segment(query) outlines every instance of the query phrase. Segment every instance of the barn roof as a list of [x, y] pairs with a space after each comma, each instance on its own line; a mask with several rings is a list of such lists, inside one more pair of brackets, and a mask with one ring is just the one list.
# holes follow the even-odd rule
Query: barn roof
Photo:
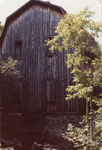
[[2, 44], [6, 34], [8, 28], [10, 24], [11, 22], [12, 24], [12, 20], [13, 21], [17, 18], [27, 10], [34, 5], [38, 5], [45, 8], [49, 8], [48, 7], [62, 15], [63, 15], [67, 12], [61, 7], [50, 3], [51, 2], [46, 2], [38, 0], [31, 0], [25, 4], [16, 11], [9, 16], [7, 17], [5, 25], [2, 33], [0, 39], [0, 49], [2, 46]]

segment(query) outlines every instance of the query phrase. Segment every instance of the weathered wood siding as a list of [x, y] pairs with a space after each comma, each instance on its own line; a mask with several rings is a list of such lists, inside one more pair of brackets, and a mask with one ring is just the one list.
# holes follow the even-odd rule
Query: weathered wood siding
[[48, 38], [48, 37], [52, 37], [54, 34], [55, 27], [61, 18], [62, 16], [61, 14], [53, 10], [53, 11], [49, 8], [43, 8], [40, 6], [33, 6], [33, 7], [29, 9], [18, 18], [10, 24], [5, 38], [2, 47], [2, 56], [5, 60], [9, 56], [11, 56], [19, 60], [18, 70], [19, 69], [20, 70], [21, 78], [19, 84], [19, 89], [18, 87], [20, 100], [21, 101], [22, 111], [33, 112], [78, 112], [78, 102], [76, 101], [72, 101], [68, 102], [65, 100], [66, 92], [65, 90], [67, 85], [71, 82], [71, 78], [70, 69], [67, 69], [65, 62], [66, 60], [66, 50], [61, 53], [57, 52], [53, 54], [50, 53], [47, 46], [45, 40], [49, 39]]

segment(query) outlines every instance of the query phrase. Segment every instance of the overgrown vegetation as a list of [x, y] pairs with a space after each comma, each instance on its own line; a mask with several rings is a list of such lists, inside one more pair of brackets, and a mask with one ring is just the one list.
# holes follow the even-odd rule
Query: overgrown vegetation
[[99, 38], [99, 33], [102, 32], [102, 24], [92, 21], [91, 18], [93, 16], [93, 12], [92, 12], [88, 10], [90, 9], [86, 8], [78, 14], [66, 14], [59, 23], [56, 29], [55, 34], [56, 34], [53, 38], [52, 40], [47, 40], [47, 45], [50, 45], [50, 49], [53, 53], [55, 50], [59, 50], [61, 53], [64, 49], [65, 50], [69, 51], [67, 55], [67, 61], [66, 63], [68, 67], [72, 69], [71, 73], [73, 74], [73, 85], [69, 85], [66, 90], [67, 90], [67, 100], [74, 100], [77, 98], [81, 100], [86, 100], [86, 116], [85, 116], [82, 124], [80, 128], [74, 126], [70, 124], [68, 126], [68, 130], [63, 136], [64, 138], [74, 142], [74, 146], [77, 147], [82, 150], [82, 149], [87, 150], [91, 149], [92, 150], [99, 150], [102, 146], [102, 78], [102, 61], [101, 48], [98, 42], [95, 41]]
[[0, 35], [1, 35], [3, 27], [2, 23], [0, 21]]
[[16, 67], [17, 63], [17, 60], [15, 60], [11, 57], [10, 56], [6, 62], [5, 61], [1, 61], [0, 66], [0, 73], [6, 76], [10, 75], [9, 76], [19, 75], [19, 72]]
[[[19, 70], [18, 72], [16, 68], [17, 62], [17, 60], [15, 60], [11, 57], [8, 57], [8, 60], [6, 62], [2, 60], [0, 63], [0, 73], [7, 76], [8, 75], [18, 75], [19, 74]], [[1, 22], [0, 23], [0, 35], [1, 35], [3, 28], [3, 26]]]

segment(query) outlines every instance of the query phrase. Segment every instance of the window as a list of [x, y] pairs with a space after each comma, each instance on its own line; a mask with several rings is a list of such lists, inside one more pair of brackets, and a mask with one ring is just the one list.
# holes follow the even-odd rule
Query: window
[[20, 41], [16, 41], [15, 44], [15, 48], [14, 55], [15, 59], [20, 60], [22, 59], [22, 42]]
[[47, 111], [48, 113], [52, 113], [56, 112], [56, 102], [54, 101], [48, 101], [47, 104]]
[[56, 89], [55, 91], [56, 87], [55, 85], [56, 73], [56, 57], [53, 55], [49, 54], [47, 60], [47, 78], [46, 82], [47, 86], [47, 112], [51, 113], [56, 112], [56, 101], [54, 100], [56, 100], [55, 96], [56, 92], [55, 94]]

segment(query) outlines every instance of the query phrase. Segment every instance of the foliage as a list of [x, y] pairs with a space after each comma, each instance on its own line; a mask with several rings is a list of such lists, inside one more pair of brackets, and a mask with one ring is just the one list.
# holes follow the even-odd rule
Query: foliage
[[[86, 100], [86, 102], [90, 102], [90, 106], [94, 103], [97, 107], [97, 111], [94, 110], [90, 107], [90, 111], [92, 113], [89, 114], [90, 118], [89, 120], [87, 115], [87, 120], [83, 126], [83, 127], [79, 128], [72, 126], [70, 126], [70, 135], [68, 139], [71, 140], [73, 139], [74, 144], [79, 147], [82, 146], [82, 149], [88, 149], [91, 145], [91, 148], [97, 149], [97, 145], [99, 149], [102, 142], [102, 127], [100, 124], [99, 118], [102, 118], [102, 112], [99, 110], [102, 110], [102, 84], [101, 80], [102, 76], [102, 58], [100, 45], [96, 41], [98, 37], [99, 39], [99, 33], [102, 32], [102, 24], [93, 22], [90, 18], [94, 15], [93, 14], [88, 8], [86, 8], [78, 14], [66, 14], [58, 24], [57, 29], [56, 27], [55, 35], [52, 40], [47, 40], [47, 45], [51, 45], [50, 49], [53, 53], [55, 50], [59, 50], [61, 53], [64, 49], [68, 51], [67, 57], [67, 61], [66, 63], [69, 68], [70, 66], [72, 70], [71, 72], [73, 76], [73, 85], [68, 85], [67, 89], [67, 99], [70, 100], [74, 100], [77, 98]], [[95, 123], [94, 126], [94, 131], [93, 128], [93, 123]], [[93, 130], [93, 133], [90, 131]], [[88, 108], [87, 106], [87, 110], [88, 112]]]
[[5, 75], [5, 76], [9, 75], [13, 76], [14, 75], [19, 75], [19, 71], [17, 71], [16, 67], [17, 63], [17, 60], [15, 60], [11, 57], [9, 57], [7, 61], [8, 62], [2, 61], [1, 60], [0, 67], [0, 73]]
[[3, 27], [3, 26], [0, 21], [0, 35], [1, 35]]
[[[18, 75], [19, 73], [19, 71], [17, 71], [16, 66], [18, 62], [16, 61], [18, 60], [15, 60], [11, 57], [9, 57], [7, 61], [8, 62], [2, 61], [0, 63], [0, 73], [1, 73], [7, 76], [8, 75]], [[0, 35], [1, 35], [3, 28], [3, 26], [1, 22], [0, 23]]]
[[95, 117], [93, 121], [94, 128], [93, 129], [93, 137], [91, 140], [90, 135], [90, 123], [85, 121], [84, 119], [80, 124], [81, 124], [80, 127], [77, 127], [71, 124], [68, 124], [68, 126], [67, 130], [62, 136], [69, 141], [73, 142], [75, 147], [76, 147], [81, 150], [91, 150], [89, 149], [96, 150], [100, 150], [102, 147], [102, 107], [101, 110], [101, 115], [100, 119], [98, 118], [99, 114], [97, 116], [93, 116]]

